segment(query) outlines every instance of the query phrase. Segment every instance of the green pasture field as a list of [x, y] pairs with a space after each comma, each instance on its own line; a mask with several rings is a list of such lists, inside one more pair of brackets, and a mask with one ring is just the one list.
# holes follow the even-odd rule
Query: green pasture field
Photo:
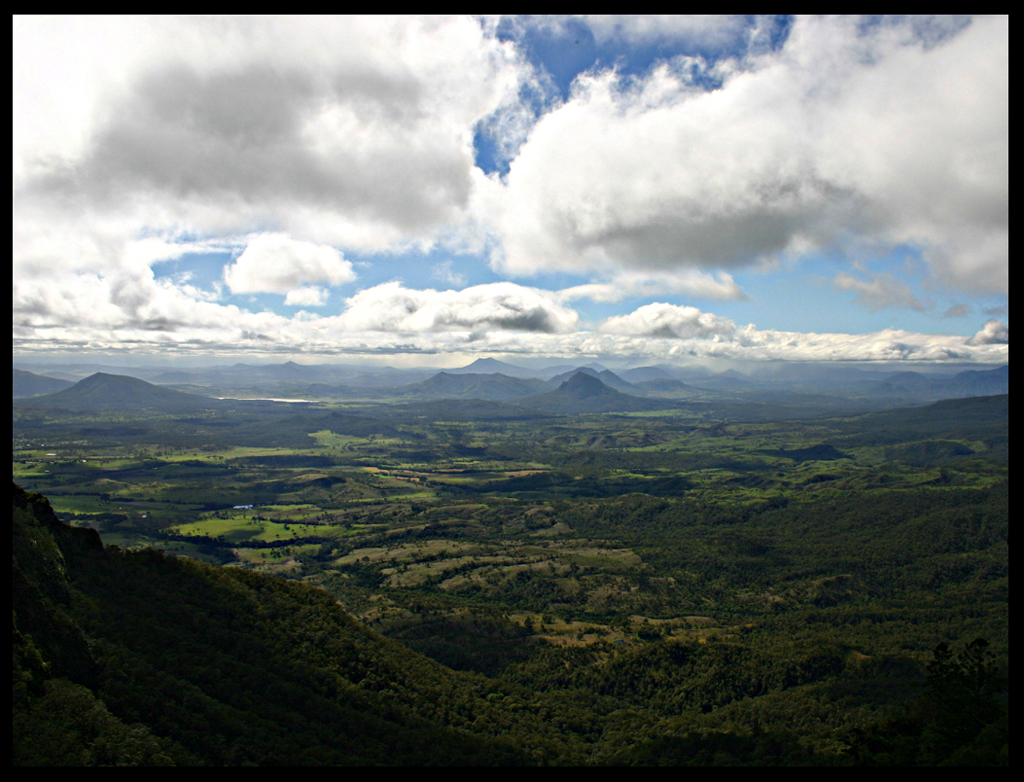
[[283, 547], [271, 548], [240, 548], [235, 550], [236, 555], [241, 563], [255, 566], [271, 564], [283, 558], [294, 558], [312, 554], [319, 551], [321, 544], [297, 544]]
[[183, 536], [222, 539], [228, 544], [238, 544], [248, 542], [272, 542], [297, 538], [321, 537], [325, 538], [340, 537], [350, 534], [340, 527], [296, 523], [285, 521], [265, 521], [239, 515], [226, 518], [208, 518], [193, 523], [174, 526], [171, 531]]
[[344, 435], [335, 433], [328, 430], [323, 430], [316, 432], [312, 432], [309, 436], [314, 439], [318, 447], [324, 449], [333, 449], [345, 447], [357, 444], [364, 444], [368, 442], [366, 438], [349, 435]]
[[[270, 504], [266, 505], [261, 505], [255, 508], [260, 516], [266, 515], [276, 517], [276, 519], [294, 520], [305, 519], [320, 512], [317, 508], [308, 504]], [[248, 510], [240, 510], [236, 512], [244, 514]]]
[[94, 515], [121, 511], [126, 508], [137, 513], [144, 513], [150, 510], [164, 507], [156, 503], [149, 503], [135, 502], [130, 506], [126, 503], [122, 504], [116, 499], [109, 501], [93, 495], [73, 494], [62, 494], [51, 492], [51, 504], [56, 512], [61, 513], [90, 514]]
[[225, 460], [271, 456], [303, 455], [309, 453], [306, 449], [275, 447], [251, 447], [236, 446], [212, 451], [181, 451], [171, 452], [158, 456], [161, 460], [169, 462], [176, 462], [194, 460]]

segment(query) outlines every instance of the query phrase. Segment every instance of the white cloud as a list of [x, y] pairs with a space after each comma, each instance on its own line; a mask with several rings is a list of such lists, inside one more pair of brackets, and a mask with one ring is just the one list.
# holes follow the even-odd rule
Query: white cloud
[[151, 227], [163, 227], [153, 219], [172, 215], [200, 233], [245, 234], [271, 226], [303, 239], [375, 250], [410, 241], [430, 241], [435, 231], [461, 220], [468, 201], [473, 167], [473, 126], [516, 100], [520, 86], [533, 72], [511, 44], [500, 42], [471, 17], [137, 17], [113, 20], [16, 19], [15, 120], [16, 203], [40, 198], [74, 213], [127, 213]]
[[912, 25], [889, 24], [863, 30], [856, 19], [798, 19], [783, 49], [718, 66], [724, 85], [711, 93], [693, 85], [686, 74], [665, 63], [641, 79], [626, 80], [607, 70], [580, 76], [568, 101], [539, 120], [510, 169], [504, 189], [480, 193], [493, 211], [503, 245], [492, 257], [497, 270], [523, 275], [552, 270], [608, 275], [622, 269], [734, 268], [776, 257], [822, 249], [845, 251], [904, 243], [919, 246], [935, 277], [945, 284], [977, 291], [1007, 291], [1008, 175], [1008, 38], [1006, 18], [977, 19], [958, 33], [936, 43], [914, 39]]
[[119, 340], [148, 346], [189, 341], [201, 342], [230, 340], [243, 331], [279, 331], [288, 320], [271, 313], [250, 313], [231, 305], [223, 305], [209, 300], [209, 296], [188, 285], [179, 286], [169, 279], [155, 280], [151, 271], [134, 276], [119, 271], [106, 276], [89, 273], [62, 276], [55, 279], [15, 279], [13, 307], [15, 342], [45, 349], [48, 342], [78, 341], [88, 344], [114, 344]]
[[674, 305], [663, 303], [653, 303], [641, 307], [630, 314], [610, 317], [600, 326], [600, 331], [610, 333], [676, 338], [697, 339], [732, 339], [736, 331], [736, 326], [732, 321], [709, 313], [702, 312], [695, 307]]
[[1008, 360], [1007, 330], [1005, 324], [995, 321], [987, 323], [984, 331], [970, 339], [954, 336], [922, 334], [893, 329], [864, 334], [807, 333], [761, 330], [752, 324], [738, 328], [731, 320], [692, 307], [657, 303], [643, 306], [629, 314], [609, 318], [600, 326], [601, 335], [588, 335], [592, 350], [611, 355], [630, 355], [659, 357], [665, 360], [708, 357], [758, 361], [771, 360], [798, 361], [966, 361], [999, 362]]
[[978, 350], [967, 345], [967, 341], [962, 337], [914, 333], [896, 329], [891, 329], [865, 334], [796, 333], [771, 330], [759, 330], [751, 325], [737, 331], [737, 340], [719, 354], [753, 360], [836, 361], [974, 361], [989, 362], [1006, 360], [1006, 350]]
[[1008, 325], [1004, 322], [995, 319], [991, 319], [985, 323], [983, 329], [978, 332], [969, 339], [967, 344], [972, 345], [1008, 345]]
[[304, 306], [320, 307], [325, 305], [329, 296], [329, 292], [325, 289], [314, 286], [305, 286], [288, 291], [284, 302], [286, 306]]
[[343, 314], [324, 317], [302, 311], [290, 318], [268, 312], [254, 312], [197, 297], [190, 286], [177, 286], [171, 279], [112, 277], [86, 274], [49, 279], [15, 279], [13, 345], [16, 354], [94, 350], [123, 351], [165, 359], [201, 350], [210, 355], [263, 357], [360, 355], [533, 355], [575, 360], [585, 356], [616, 356], [674, 362], [701, 358], [788, 361], [1008, 362], [1008, 330], [1004, 322], [991, 321], [973, 338], [890, 330], [866, 334], [806, 334], [735, 326], [730, 320], [690, 307], [654, 304], [606, 321], [598, 332], [577, 330], [577, 314], [556, 304], [552, 294], [506, 283], [472, 287], [461, 291], [412, 290], [390, 282], [352, 296]]
[[306, 295], [294, 291], [300, 284], [325, 282], [332, 286], [346, 283], [356, 279], [351, 263], [343, 258], [341, 253], [333, 247], [295, 240], [284, 234], [261, 234], [250, 239], [245, 249], [237, 259], [224, 269], [224, 280], [234, 294], [265, 292], [294, 294], [299, 297]]
[[578, 323], [578, 314], [558, 304], [550, 293], [505, 282], [474, 286], [459, 291], [411, 290], [393, 281], [364, 290], [347, 300], [347, 309], [340, 318], [346, 327], [355, 331], [369, 330], [403, 332], [473, 331], [491, 329], [554, 333], [571, 331]]
[[[677, 293], [704, 299], [742, 300], [733, 270], [818, 249], [886, 251], [894, 244], [917, 246], [935, 281], [972, 293], [1008, 292], [1008, 25], [1005, 18], [981, 18], [969, 23], [886, 23], [861, 31], [855, 19], [799, 19], [781, 51], [752, 47], [750, 56], [713, 65], [722, 87], [709, 93], [693, 75], [706, 65], [697, 57], [675, 59], [632, 81], [598, 69], [581, 77], [566, 103], [555, 105], [515, 42], [497, 38], [494, 23], [465, 17], [14, 17], [13, 178], [14, 348], [165, 350], [415, 352], [462, 350], [651, 356], [822, 357], [1007, 360], [1006, 323], [989, 324], [970, 340], [890, 332], [873, 335], [801, 335], [738, 327], [712, 314], [662, 305], [605, 322], [600, 333], [579, 331], [578, 315], [564, 304], [582, 296], [604, 302]], [[256, 314], [221, 302], [221, 283], [203, 291], [184, 276], [157, 279], [152, 268], [188, 253], [235, 252], [223, 279], [233, 293], [274, 292], [290, 306], [324, 307], [331, 287], [356, 279], [342, 252], [400, 252], [439, 243], [461, 252], [493, 250], [493, 268], [512, 274], [579, 272], [591, 282], [554, 293], [504, 282], [448, 291], [410, 290], [394, 282], [354, 294], [340, 316]], [[735, 19], [589, 19], [598, 40], [659, 44], [670, 38], [713, 48], [739, 34]], [[870, 306], [915, 306], [916, 298], [882, 274], [865, 282], [846, 274], [844, 284]], [[501, 155], [514, 156], [505, 181], [474, 166], [473, 137], [489, 132]], [[449, 264], [432, 271], [456, 289], [465, 283]]]

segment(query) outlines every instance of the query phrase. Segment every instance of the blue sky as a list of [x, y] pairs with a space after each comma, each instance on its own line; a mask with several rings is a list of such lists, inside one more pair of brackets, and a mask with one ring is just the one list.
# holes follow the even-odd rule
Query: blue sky
[[660, 361], [873, 361], [1007, 363], [1008, 359], [1008, 37], [1005, 17], [539, 17], [258, 17], [16, 17], [14, 23], [14, 354], [21, 358], [131, 356], [135, 361], [209, 358], [313, 362], [355, 359], [456, 366], [487, 354], [507, 360], [601, 358], [639, 364]]

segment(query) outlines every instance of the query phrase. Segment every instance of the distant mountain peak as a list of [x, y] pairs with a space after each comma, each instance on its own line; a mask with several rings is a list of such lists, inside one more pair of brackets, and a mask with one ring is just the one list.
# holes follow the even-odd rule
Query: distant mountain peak
[[491, 367], [502, 368], [512, 366], [512, 365], [490, 357], [486, 357], [477, 359], [463, 369], [473, 368], [482, 369]]
[[471, 373], [480, 374], [501, 373], [513, 377], [525, 378], [532, 377], [534, 373], [524, 368], [489, 357], [477, 359], [470, 364], [464, 367], [446, 370], [449, 373], [460, 374]]
[[22, 404], [88, 412], [112, 410], [151, 410], [167, 412], [184, 412], [209, 408], [221, 404], [218, 400], [178, 391], [149, 383], [134, 377], [97, 372], [58, 392], [25, 400]]
[[665, 401], [645, 399], [612, 388], [595, 375], [592, 369], [586, 368], [576, 371], [560, 383], [556, 390], [517, 400], [520, 405], [559, 414], [599, 413], [663, 409]]
[[555, 393], [568, 394], [583, 398], [599, 394], [621, 394], [605, 384], [600, 378], [583, 371], [578, 371], [562, 383]]

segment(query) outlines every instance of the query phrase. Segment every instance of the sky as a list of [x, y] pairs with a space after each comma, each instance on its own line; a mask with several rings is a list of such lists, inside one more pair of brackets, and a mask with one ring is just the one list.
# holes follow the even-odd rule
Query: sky
[[16, 360], [230, 361], [460, 366], [487, 355], [508, 361], [602, 359], [624, 364], [787, 361], [906, 362], [907, 368], [1008, 361], [1008, 20], [1004, 17], [740, 17], [726, 16], [358, 17], [16, 16], [13, 20], [13, 352]]

